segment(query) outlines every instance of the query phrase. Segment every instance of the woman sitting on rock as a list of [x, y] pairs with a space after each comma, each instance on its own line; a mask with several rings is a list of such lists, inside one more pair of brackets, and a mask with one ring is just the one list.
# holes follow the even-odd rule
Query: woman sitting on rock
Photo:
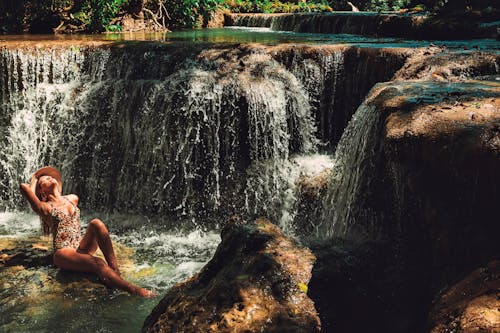
[[[20, 191], [29, 202], [32, 208], [40, 217], [44, 234], [52, 233], [54, 250], [53, 259], [55, 265], [62, 269], [81, 272], [96, 273], [105, 285], [118, 288], [143, 297], [152, 297], [156, 295], [152, 292], [134, 285], [121, 278], [109, 233], [103, 222], [98, 219], [93, 219], [89, 224], [84, 237], [81, 236], [80, 225], [80, 211], [78, 207], [78, 196], [72, 194], [63, 196], [61, 174], [57, 169], [48, 166], [38, 170], [33, 174], [30, 184], [20, 184]], [[107, 262], [93, 255], [99, 246]]]

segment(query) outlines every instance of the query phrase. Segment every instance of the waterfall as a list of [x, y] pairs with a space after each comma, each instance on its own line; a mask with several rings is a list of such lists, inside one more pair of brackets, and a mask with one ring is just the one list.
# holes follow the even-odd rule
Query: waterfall
[[[0, 51], [0, 106], [2, 123], [0, 127], [0, 208], [11, 210], [26, 206], [18, 192], [18, 184], [29, 180], [30, 174], [42, 165], [53, 165], [61, 169], [64, 177], [64, 192], [80, 194], [82, 206], [102, 211], [153, 214], [196, 220], [215, 220], [232, 213], [269, 217], [290, 233], [294, 233], [296, 217], [305, 218], [298, 201], [302, 200], [298, 183], [307, 171], [297, 160], [306, 160], [320, 150], [328, 154], [335, 146], [353, 112], [373, 83], [387, 79], [401, 67], [406, 57], [404, 52], [341, 46], [216, 46], [146, 43], [137, 44], [93, 45], [83, 44], [72, 45], [24, 46], [19, 48], [3, 47]], [[368, 61], [376, 65], [367, 68]]]
[[399, 37], [414, 38], [420, 36], [419, 24], [425, 19], [425, 16], [418, 16], [404, 15], [393, 13], [384, 14], [372, 12], [336, 12], [332, 13], [304, 13], [282, 14], [245, 14], [235, 13], [226, 15], [225, 25], [234, 26], [259, 27], [267, 27], [277, 31], [289, 31], [309, 33], [346, 34], [354, 34], [366, 36], [389, 37]]
[[[76, 88], [73, 81], [77, 78], [75, 74], [83, 64], [83, 56], [77, 52], [65, 52], [61, 53], [53, 51], [42, 52], [36, 57], [28, 53], [16, 50], [6, 52], [2, 52], [0, 71], [0, 80], [1, 98], [0, 109], [2, 116], [2, 124], [1, 131], [2, 139], [1, 146], [0, 173], [3, 179], [0, 183], [2, 200], [7, 200], [11, 203], [19, 201], [18, 188], [20, 180], [29, 181], [30, 174], [39, 166], [50, 162], [50, 154], [58, 149], [61, 127], [68, 119], [73, 111], [70, 105], [71, 96], [69, 92]], [[57, 67], [53, 64], [62, 64]]]
[[335, 102], [339, 100], [336, 96], [337, 88], [342, 81], [346, 74], [344, 70], [344, 57], [346, 50], [343, 48], [331, 51], [315, 59], [306, 57], [305, 54], [300, 52], [294, 53], [289, 66], [290, 70], [300, 81], [309, 94], [309, 100], [314, 109], [316, 121], [318, 125], [319, 136], [325, 141], [331, 141], [335, 126], [337, 122], [335, 118], [340, 112], [336, 108]]
[[353, 116], [339, 142], [334, 156], [331, 177], [328, 183], [327, 194], [323, 201], [322, 216], [320, 220], [320, 224], [317, 229], [319, 238], [347, 235], [356, 223], [370, 232], [383, 217], [370, 209], [369, 201], [375, 176], [376, 166], [380, 157], [380, 138], [385, 118], [381, 111], [377, 109], [372, 96], [376, 96], [375, 91], [380, 88], [376, 85], [367, 98]]
[[241, 212], [244, 207], [251, 213], [257, 213], [263, 201], [268, 203], [266, 214], [280, 220], [289, 200], [294, 187], [293, 181], [283, 182], [291, 155], [314, 152], [318, 142], [308, 94], [294, 75], [270, 56], [260, 53], [251, 54], [231, 65], [244, 67], [226, 74], [218, 64], [218, 58], [184, 56], [179, 58], [161, 49], [131, 50], [104, 48], [73, 47], [64, 49], [2, 49], [0, 72], [2, 92], [0, 106], [2, 113], [0, 152], [1, 163], [2, 207], [11, 209], [22, 206], [17, 190], [19, 182], [26, 182], [34, 169], [47, 164], [58, 166], [64, 175], [64, 191], [79, 193], [85, 206], [101, 209], [169, 214], [192, 217], [206, 217], [223, 212]]

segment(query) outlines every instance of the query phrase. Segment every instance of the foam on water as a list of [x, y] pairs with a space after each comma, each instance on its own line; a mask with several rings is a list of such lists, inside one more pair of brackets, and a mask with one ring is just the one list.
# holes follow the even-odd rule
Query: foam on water
[[40, 222], [39, 217], [33, 214], [18, 212], [0, 212], [0, 237], [4, 237], [15, 238], [37, 235], [40, 229]]

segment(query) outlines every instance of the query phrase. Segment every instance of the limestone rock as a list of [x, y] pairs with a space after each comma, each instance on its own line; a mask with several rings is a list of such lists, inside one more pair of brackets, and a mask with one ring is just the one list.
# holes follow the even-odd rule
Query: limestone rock
[[[357, 241], [355, 249], [335, 249], [330, 245], [326, 248], [334, 252], [325, 255], [315, 250], [317, 261], [311, 285], [311, 295], [321, 315], [322, 327], [331, 328], [336, 332], [422, 332], [422, 324], [427, 316], [427, 307], [438, 290], [480, 264], [497, 258], [500, 252], [498, 214], [500, 172], [500, 84], [492, 82], [469, 81], [460, 83], [415, 81], [377, 84], [372, 90], [351, 124], [364, 126], [348, 128], [354, 139], [366, 134], [370, 135], [363, 146], [346, 145], [349, 149], [349, 156], [357, 156], [362, 163], [347, 163], [347, 170], [360, 176], [348, 201], [351, 205], [342, 216], [350, 217], [345, 237]], [[366, 238], [384, 240], [388, 245], [372, 248]], [[363, 323], [350, 324], [357, 318], [370, 318], [368, 327], [363, 327]], [[374, 316], [375, 309], [381, 314]], [[340, 147], [346, 143], [341, 139]], [[335, 285], [346, 285], [342, 289]], [[368, 257], [369, 261], [359, 260]]]
[[500, 332], [500, 261], [493, 261], [486, 267], [478, 269], [471, 273], [447, 290], [437, 301], [434, 305], [429, 317], [429, 332], [434, 333], [443, 333], [456, 331], [470, 333], [474, 332], [489, 333], [496, 333]]
[[145, 321], [143, 332], [279, 332], [285, 333], [300, 332], [308, 333], [319, 332], [320, 322], [312, 301], [307, 295], [307, 288], [315, 258], [309, 250], [299, 247], [290, 239], [284, 236], [278, 227], [265, 220], [260, 219], [250, 224], [230, 223], [222, 230], [222, 240], [212, 260], [195, 276], [173, 287], [156, 307]]
[[500, 60], [500, 54], [492, 52], [484, 52], [480, 50], [486, 46], [482, 45], [481, 40], [476, 43], [472, 43], [469, 50], [464, 50], [460, 51], [454, 50], [452, 51], [444, 47], [435, 46], [412, 50], [411, 54], [406, 62], [394, 76], [394, 80], [417, 80], [421, 81], [452, 82], [459, 82], [465, 79], [473, 79], [482, 78], [497, 73], [497, 64]]
[[496, 235], [500, 234], [500, 227], [497, 221], [500, 175], [500, 84], [479, 81], [458, 83], [413, 83], [399, 85], [397, 96], [383, 100], [385, 108], [394, 110], [386, 119], [384, 132], [383, 154], [385, 161], [385, 178], [390, 180], [394, 189], [394, 219], [401, 229], [400, 235], [422, 250], [416, 257], [429, 265], [428, 270], [433, 272], [433, 287], [439, 288], [463, 272], [472, 269], [482, 262], [494, 259], [500, 250]]

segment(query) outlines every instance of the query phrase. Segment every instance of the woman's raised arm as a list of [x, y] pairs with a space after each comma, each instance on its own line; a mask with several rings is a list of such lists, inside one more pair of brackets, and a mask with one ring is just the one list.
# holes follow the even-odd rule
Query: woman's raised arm
[[[34, 211], [38, 214], [44, 214], [44, 206], [43, 202], [39, 200], [39, 199], [28, 184], [22, 183], [20, 185], [20, 191], [25, 198], [27, 199], [31, 206]], [[36, 185], [37, 178], [32, 178], [31, 182], [31, 186], [32, 185], [34, 181]]]

